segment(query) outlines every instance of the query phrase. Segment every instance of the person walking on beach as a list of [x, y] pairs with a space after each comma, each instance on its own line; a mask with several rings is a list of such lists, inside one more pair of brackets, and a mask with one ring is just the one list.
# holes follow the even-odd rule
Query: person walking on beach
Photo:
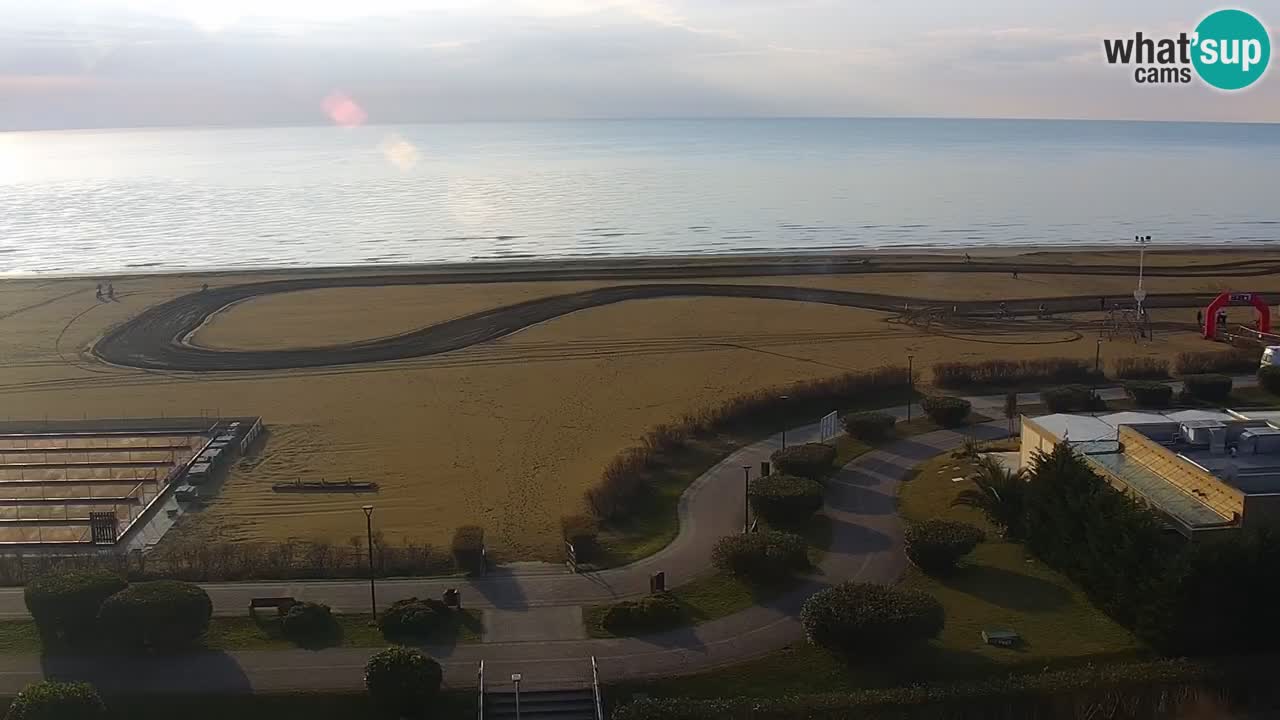
[[1106, 300], [1105, 296], [1099, 298], [1100, 306], [1100, 311], [1105, 312], [1106, 310]]
[[968, 252], [964, 256], [966, 264], [971, 262], [971, 258]]
[[96, 298], [100, 303], [103, 299], [103, 288], [102, 283], [98, 283], [96, 290]]
[[1002, 301], [999, 304], [999, 314], [1001, 318], [1007, 317], [1008, 315], [1006, 302]]
[[1045, 304], [1041, 303], [1038, 308], [1039, 316], [1042, 319], [1046, 317], [1047, 313]]
[[1196, 317], [1196, 321], [1197, 327], [1203, 329], [1204, 325], [1203, 312], [1202, 310], [1197, 310]]
[[1019, 279], [1018, 278], [1018, 273], [1016, 270], [1012, 271], [1012, 278], [1015, 280]]

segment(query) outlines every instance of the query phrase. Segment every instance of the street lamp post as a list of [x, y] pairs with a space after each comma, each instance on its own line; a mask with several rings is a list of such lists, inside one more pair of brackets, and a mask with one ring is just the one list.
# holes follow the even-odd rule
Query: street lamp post
[[361, 507], [366, 516], [367, 526], [368, 550], [369, 578], [369, 582], [371, 614], [372, 621], [376, 622], [376, 598], [375, 579], [373, 559], [373, 543], [371, 519], [374, 508], [372, 505], [365, 505]]
[[911, 411], [914, 388], [913, 371], [913, 355], [909, 354], [907, 358], [908, 360], [908, 382], [909, 390], [908, 395], [906, 421], [911, 422]]
[[[787, 419], [785, 410], [784, 409], [781, 433], [781, 448], [786, 449], [786, 425]], [[782, 395], [778, 398], [784, 402], [789, 399], [789, 395]]]
[[515, 691], [515, 710], [516, 720], [520, 720], [521, 715], [520, 706], [520, 683], [522, 679], [522, 675], [519, 673], [513, 673], [511, 676]]
[[1143, 236], [1135, 235], [1135, 242], [1139, 244], [1140, 250], [1140, 262], [1137, 288], [1134, 292], [1134, 296], [1137, 303], [1137, 308], [1140, 320], [1143, 315], [1143, 304], [1146, 294], [1143, 284], [1145, 249], [1152, 239], [1150, 235]]
[[750, 465], [742, 466], [744, 473], [744, 533], [749, 532], [749, 477]]

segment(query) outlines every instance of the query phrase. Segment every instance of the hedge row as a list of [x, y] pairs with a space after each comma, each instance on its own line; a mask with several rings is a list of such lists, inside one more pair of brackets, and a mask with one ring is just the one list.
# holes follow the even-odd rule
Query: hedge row
[[1178, 375], [1216, 373], [1250, 373], [1257, 370], [1260, 360], [1260, 354], [1257, 350], [1241, 349], [1193, 352], [1182, 352], [1176, 358], [1174, 367]]
[[1280, 395], [1280, 366], [1269, 366], [1261, 366], [1257, 372], [1259, 384], [1265, 391], [1274, 395]]
[[[368, 578], [368, 556], [363, 533], [348, 544], [320, 542], [246, 543], [199, 543], [178, 538], [172, 543], [166, 542], [148, 554], [128, 553], [55, 557], [44, 555], [0, 556], [0, 586], [23, 586], [35, 579], [52, 573], [78, 571], [105, 571], [133, 581], [176, 579], [192, 582], [348, 578]], [[410, 543], [395, 545], [384, 543], [375, 532], [374, 566], [377, 576], [423, 576], [452, 574], [456, 569], [448, 550], [428, 545]]]
[[1113, 375], [1119, 379], [1144, 380], [1157, 380], [1169, 377], [1170, 362], [1164, 358], [1140, 357], [1121, 357], [1112, 361]]
[[368, 661], [365, 668], [365, 682], [366, 690], [379, 717], [416, 720], [430, 716], [431, 706], [439, 692], [443, 677], [442, 667], [437, 662], [416, 649], [401, 647], [392, 647], [375, 654]]
[[58, 572], [34, 580], [24, 589], [24, 600], [43, 637], [48, 640], [59, 639], [71, 645], [81, 645], [97, 640], [109, 640], [117, 647], [132, 649], [156, 648], [171, 649], [188, 646], [206, 632], [212, 612], [211, 602], [206, 592], [198, 586], [179, 581], [163, 580], [129, 584], [123, 578], [104, 572]]
[[1074, 358], [1056, 357], [1021, 360], [989, 360], [977, 362], [946, 362], [933, 365], [934, 384], [942, 388], [966, 388], [974, 386], [995, 386], [1050, 382], [1087, 382], [1097, 376], [1090, 363]]
[[650, 493], [657, 470], [669, 464], [672, 455], [684, 451], [693, 440], [727, 432], [756, 429], [775, 429], [781, 424], [813, 420], [832, 410], [862, 405], [871, 405], [902, 398], [912, 386], [906, 368], [886, 366], [878, 369], [762, 390], [735, 397], [720, 405], [687, 415], [676, 423], [657, 426], [643, 437], [638, 445], [622, 452], [605, 468], [598, 483], [585, 493], [585, 500], [594, 515], [604, 521], [621, 519], [629, 513]]
[[394, 602], [379, 618], [379, 627], [385, 637], [396, 640], [419, 639], [426, 638], [448, 621], [453, 609], [445, 605], [442, 601], [432, 598], [421, 599], [413, 597]]
[[1268, 674], [1274, 657], [1200, 663], [1186, 660], [1088, 666], [1067, 670], [1020, 674], [998, 674], [978, 682], [943, 683], [830, 694], [712, 699], [680, 698], [648, 698], [622, 705], [612, 715], [613, 720], [821, 720], [865, 719], [870, 720], [987, 720], [991, 718], [1026, 720], [1077, 720], [1081, 718], [1128, 718], [1134, 720], [1154, 720], [1173, 717], [1267, 716], [1276, 709], [1277, 691]]

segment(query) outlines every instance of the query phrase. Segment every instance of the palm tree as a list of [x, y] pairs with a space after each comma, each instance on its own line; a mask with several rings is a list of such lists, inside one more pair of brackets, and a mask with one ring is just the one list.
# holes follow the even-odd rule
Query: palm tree
[[1022, 536], [1024, 527], [1024, 498], [1027, 487], [1026, 474], [1024, 470], [1011, 471], [989, 454], [977, 459], [975, 474], [970, 478], [978, 487], [962, 491], [952, 502], [952, 506], [966, 506], [981, 510], [991, 523], [1002, 528], [1004, 536], [1015, 539]]

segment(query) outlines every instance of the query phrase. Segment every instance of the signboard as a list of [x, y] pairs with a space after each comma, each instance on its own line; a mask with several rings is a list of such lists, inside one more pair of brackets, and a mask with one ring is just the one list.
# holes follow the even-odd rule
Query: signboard
[[1234, 294], [1230, 295], [1229, 302], [1253, 302], [1253, 293], [1245, 293], [1243, 294]]
[[833, 411], [820, 419], [820, 442], [826, 442], [837, 437], [837, 412]]
[[1136, 301], [1140, 303], [1144, 301], [1147, 295], [1146, 289], [1139, 288], [1134, 291], [1133, 295]]

